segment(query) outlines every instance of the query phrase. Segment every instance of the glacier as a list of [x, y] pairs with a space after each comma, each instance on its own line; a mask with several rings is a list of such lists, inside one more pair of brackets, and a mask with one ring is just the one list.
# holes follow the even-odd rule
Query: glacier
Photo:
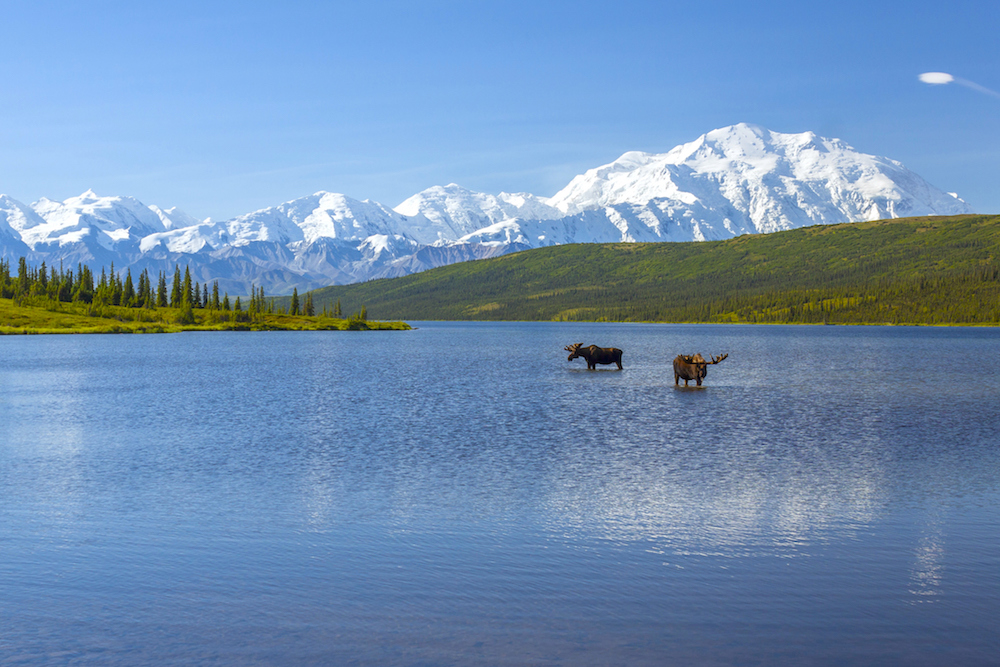
[[844, 142], [807, 132], [786, 134], [743, 123], [711, 131], [663, 154], [628, 151], [614, 161], [579, 174], [551, 198], [524, 193], [485, 194], [453, 184], [428, 188], [393, 207], [332, 192], [320, 192], [223, 221], [194, 218], [175, 207], [165, 209], [125, 196], [99, 196], [91, 190], [61, 202], [43, 199], [28, 205], [0, 194], [0, 256], [11, 260], [24, 255], [32, 262], [114, 264], [115, 268], [171, 272], [177, 263], [188, 265], [197, 281], [216, 281], [230, 294], [249, 294], [252, 284], [276, 294], [414, 273], [443, 265], [558, 244], [621, 242], [676, 242], [718, 240], [746, 234], [769, 233], [806, 226], [913, 216], [972, 214], [972, 208], [955, 194], [943, 192], [893, 159], [860, 153]]

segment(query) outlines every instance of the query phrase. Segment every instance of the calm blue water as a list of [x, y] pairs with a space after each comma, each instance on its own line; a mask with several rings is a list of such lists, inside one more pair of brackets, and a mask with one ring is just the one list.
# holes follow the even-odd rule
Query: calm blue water
[[[416, 331], [0, 337], [0, 662], [7, 664], [354, 664], [359, 665], [998, 664], [1000, 649], [1000, 330], [982, 329], [421, 323]], [[675, 389], [669, 360], [696, 351], [730, 357], [710, 370], [704, 388]], [[623, 348], [625, 370], [586, 371], [583, 359], [568, 363], [563, 347], [575, 341]]]

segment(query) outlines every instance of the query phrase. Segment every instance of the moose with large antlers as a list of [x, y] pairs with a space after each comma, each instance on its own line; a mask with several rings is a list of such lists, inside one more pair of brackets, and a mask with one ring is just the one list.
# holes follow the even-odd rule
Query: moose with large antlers
[[577, 343], [563, 348], [569, 352], [568, 361], [581, 357], [585, 359], [589, 370], [595, 370], [597, 364], [607, 365], [616, 364], [618, 369], [622, 370], [622, 350], [617, 348], [602, 348], [595, 345], [591, 345], [587, 347], [582, 347], [582, 343]]
[[728, 357], [728, 353], [716, 358], [711, 356], [712, 362], [706, 361], [700, 353], [693, 355], [679, 355], [674, 359], [673, 364], [675, 379], [675, 385], [679, 385], [679, 379], [684, 379], [686, 387], [691, 379], [696, 381], [697, 386], [701, 386], [703, 380], [707, 374], [707, 365], [712, 365], [717, 364]]

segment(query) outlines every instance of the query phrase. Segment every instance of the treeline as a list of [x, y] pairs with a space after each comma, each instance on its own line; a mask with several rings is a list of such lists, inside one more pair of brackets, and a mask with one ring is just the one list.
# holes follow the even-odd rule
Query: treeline
[[[57, 303], [78, 303], [92, 306], [90, 312], [109, 306], [131, 309], [151, 310], [169, 308], [192, 312], [197, 309], [225, 314], [233, 321], [252, 321], [264, 315], [317, 316], [311, 292], [300, 298], [297, 288], [290, 297], [275, 298], [266, 296], [264, 288], [253, 285], [250, 299], [245, 305], [238, 295], [232, 300], [227, 292], [220, 293], [218, 281], [202, 284], [192, 279], [190, 267], [175, 265], [171, 280], [162, 270], [155, 278], [145, 269], [134, 280], [130, 268], [123, 275], [112, 266], [107, 270], [102, 266], [99, 278], [86, 264], [78, 263], [75, 270], [46, 265], [44, 261], [38, 266], [28, 265], [26, 258], [20, 257], [15, 274], [8, 260], [0, 259], [0, 298], [13, 299], [17, 305], [45, 300]], [[342, 318], [339, 300], [331, 309], [324, 304], [322, 312], [323, 317]], [[352, 322], [367, 322], [367, 308], [363, 307], [348, 319]]]
[[[591, 290], [585, 294], [567, 292], [564, 296], [541, 299], [537, 309], [555, 311], [551, 319], [571, 321], [626, 321], [820, 324], [1000, 324], [1000, 272], [995, 267], [975, 270], [951, 271], [928, 277], [879, 278], [827, 287], [754, 289], [728, 286], [718, 276], [693, 283], [686, 289], [678, 289], [667, 296], [650, 289], [631, 289], [623, 285], [604, 290]], [[489, 311], [490, 317], [518, 319], [534, 308], [527, 303], [513, 301]]]
[[[129, 268], [123, 277], [111, 264], [109, 271], [102, 267], [99, 279], [87, 265], [78, 262], [76, 269], [65, 269], [62, 265], [49, 267], [43, 262], [37, 267], [29, 265], [22, 256], [18, 261], [16, 274], [12, 272], [9, 261], [0, 259], [0, 298], [9, 298], [19, 303], [31, 297], [43, 297], [55, 302], [90, 304], [96, 306], [114, 306], [136, 309], [172, 308], [177, 309], [202, 309], [226, 312], [246, 312], [251, 319], [257, 313], [270, 314], [275, 312], [274, 299], [266, 297], [264, 289], [254, 286], [245, 311], [239, 295], [232, 302], [227, 292], [220, 294], [218, 280], [210, 284], [193, 281], [189, 267], [185, 267], [182, 275], [180, 265], [176, 265], [169, 288], [166, 274], [161, 271], [155, 279], [144, 269], [135, 281]], [[307, 299], [307, 308], [312, 308], [311, 299]]]
[[[298, 314], [315, 315], [315, 308], [313, 298], [313, 292], [307, 292], [304, 300], [301, 301], [296, 287], [290, 297], [278, 297], [272, 300], [279, 312], [285, 312], [285, 304], [287, 304], [287, 312], [292, 315]], [[344, 318], [341, 302], [338, 298], [332, 306], [327, 302], [323, 303], [322, 317]], [[363, 303], [358, 311], [346, 318], [353, 323], [363, 323], [368, 321], [367, 307]]]

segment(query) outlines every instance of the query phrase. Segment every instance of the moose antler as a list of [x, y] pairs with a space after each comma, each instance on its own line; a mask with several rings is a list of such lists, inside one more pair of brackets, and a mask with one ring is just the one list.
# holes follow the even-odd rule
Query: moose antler
[[728, 353], [717, 358], [710, 355], [712, 360], [710, 362], [703, 359], [700, 354], [690, 355], [680, 355], [683, 360], [687, 363], [697, 365], [708, 365], [717, 364], [728, 357]]
[[582, 343], [578, 343], [570, 345], [563, 349], [572, 353], [577, 351], [582, 345]]

